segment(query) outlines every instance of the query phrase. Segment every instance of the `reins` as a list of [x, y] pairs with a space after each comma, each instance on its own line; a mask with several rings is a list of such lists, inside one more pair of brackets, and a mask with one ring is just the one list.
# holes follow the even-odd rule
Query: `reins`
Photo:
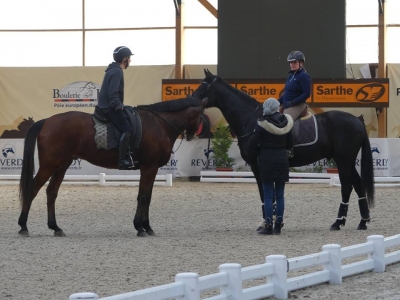
[[161, 116], [161, 115], [154, 111], [143, 107], [138, 107], [136, 108], [141, 109], [150, 112], [154, 114], [162, 120], [168, 125], [174, 129], [179, 135], [182, 135], [183, 139], [181, 139], [181, 141], [176, 150], [172, 150], [172, 154], [173, 154], [178, 151], [184, 139], [188, 140], [185, 134], [184, 135], [184, 130], [182, 131], [178, 129], [172, 124], [167, 120]]

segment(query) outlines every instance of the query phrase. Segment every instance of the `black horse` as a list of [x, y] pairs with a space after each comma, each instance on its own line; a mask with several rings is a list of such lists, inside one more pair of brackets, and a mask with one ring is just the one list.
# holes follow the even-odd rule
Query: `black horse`
[[[366, 223], [370, 221], [369, 207], [373, 207], [374, 201], [374, 181], [373, 162], [369, 139], [364, 124], [356, 117], [346, 112], [338, 111], [331, 111], [315, 115], [318, 128], [318, 141], [313, 145], [295, 148], [295, 156], [289, 160], [290, 167], [302, 166], [312, 163], [324, 158], [333, 158], [337, 165], [341, 184], [342, 201], [335, 223], [331, 225], [331, 230], [340, 230], [340, 227], [345, 225], [347, 215], [349, 199], [353, 186], [359, 198], [358, 202], [361, 216], [361, 220], [357, 229], [363, 230], [367, 229]], [[193, 94], [194, 97], [201, 98], [208, 97], [207, 107], [218, 107], [238, 138], [238, 143], [242, 158], [249, 164], [257, 182], [261, 199], [263, 203], [263, 191], [259, 176], [259, 168], [255, 157], [250, 156], [248, 149], [248, 141], [256, 125], [256, 120], [262, 116], [262, 106], [255, 99], [233, 87], [227, 82], [205, 70], [205, 78]], [[361, 178], [355, 167], [356, 158], [361, 148]]]

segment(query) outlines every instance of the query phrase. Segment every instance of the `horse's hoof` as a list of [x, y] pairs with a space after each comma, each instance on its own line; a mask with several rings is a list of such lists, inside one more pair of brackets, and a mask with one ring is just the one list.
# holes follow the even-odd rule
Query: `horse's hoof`
[[149, 235], [144, 231], [142, 232], [138, 232], [137, 235], [139, 237], [148, 237]]
[[57, 237], [65, 237], [65, 233], [61, 230], [61, 231], [54, 232], [54, 236]]
[[367, 226], [364, 224], [365, 225], [359, 224], [357, 228], [357, 230], [367, 230]]
[[152, 230], [147, 231], [145, 232], [150, 236], [154, 236], [155, 234], [156, 233]]
[[340, 230], [340, 226], [336, 224], [333, 224], [330, 228], [331, 231], [336, 231]]
[[29, 231], [25, 230], [24, 231], [22, 230], [21, 229], [18, 233], [19, 235], [25, 237], [29, 237]]

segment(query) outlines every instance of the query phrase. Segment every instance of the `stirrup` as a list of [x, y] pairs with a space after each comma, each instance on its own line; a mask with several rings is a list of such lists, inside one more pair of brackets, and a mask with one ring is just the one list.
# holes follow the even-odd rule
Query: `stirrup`
[[287, 150], [287, 155], [289, 158], [293, 158], [294, 157], [294, 153], [293, 149], [289, 149], [291, 150]]

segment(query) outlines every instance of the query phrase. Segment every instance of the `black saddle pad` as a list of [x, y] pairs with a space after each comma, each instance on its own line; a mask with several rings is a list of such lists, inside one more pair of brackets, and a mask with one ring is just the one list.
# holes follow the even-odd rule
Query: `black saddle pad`
[[294, 147], [308, 146], [314, 144], [318, 141], [318, 129], [316, 119], [314, 115], [308, 113], [308, 115], [295, 121], [294, 126], [293, 132], [294, 138]]
[[[96, 132], [95, 135], [95, 141], [98, 149], [113, 149], [118, 148], [120, 138], [122, 134], [116, 129], [112, 123], [105, 119], [101, 121], [99, 119], [98, 116], [93, 115], [92, 118], [95, 124], [94, 127]], [[141, 140], [142, 134], [142, 126], [140, 116], [136, 109], [130, 106], [125, 106], [124, 112], [133, 129], [131, 133], [132, 135], [131, 144], [131, 148], [138, 148]], [[106, 123], [102, 122], [102, 121], [106, 121]]]

